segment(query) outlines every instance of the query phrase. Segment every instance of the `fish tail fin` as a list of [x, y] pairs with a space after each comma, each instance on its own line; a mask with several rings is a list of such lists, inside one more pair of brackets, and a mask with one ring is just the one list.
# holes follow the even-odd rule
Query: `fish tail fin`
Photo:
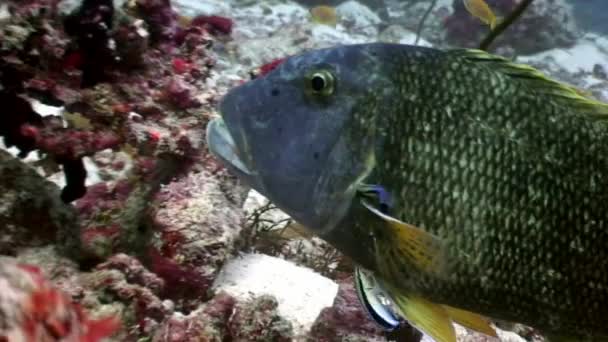
[[401, 294], [391, 289], [387, 290], [390, 294], [402, 315], [415, 327], [428, 335], [438, 342], [456, 342], [456, 336], [454, 327], [448, 313], [443, 306], [428, 301], [420, 297]]
[[405, 294], [393, 287], [389, 286], [383, 286], [403, 316], [415, 327], [428, 335], [438, 342], [456, 342], [456, 337], [453, 322], [457, 323], [471, 330], [479, 332], [492, 337], [499, 337], [487, 318], [475, 313], [445, 305], [437, 304], [418, 296]]
[[460, 309], [444, 305], [444, 307], [453, 321], [465, 327], [470, 329], [487, 335], [493, 337], [498, 337], [498, 336], [494, 328], [490, 325], [490, 321], [486, 318], [478, 314]]
[[495, 17], [490, 21], [489, 25], [491, 30], [493, 30], [504, 21], [504, 17]]

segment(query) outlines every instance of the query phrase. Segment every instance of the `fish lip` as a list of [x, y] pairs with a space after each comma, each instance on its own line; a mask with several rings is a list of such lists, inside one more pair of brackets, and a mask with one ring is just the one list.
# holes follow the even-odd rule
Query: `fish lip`
[[207, 145], [211, 153], [218, 158], [228, 167], [234, 172], [246, 179], [252, 179], [256, 174], [248, 167], [239, 154], [239, 150], [222, 117], [214, 119], [208, 123], [206, 131], [206, 139]]

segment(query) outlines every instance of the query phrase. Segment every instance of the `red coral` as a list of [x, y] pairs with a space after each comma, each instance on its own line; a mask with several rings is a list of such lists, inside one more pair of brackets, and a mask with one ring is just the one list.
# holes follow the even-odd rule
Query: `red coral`
[[[21, 277], [22, 291], [26, 289], [30, 292], [25, 295], [21, 307], [11, 309], [16, 309], [18, 313], [12, 318], [18, 318], [15, 322], [19, 326], [11, 327], [6, 327], [13, 331], [12, 335], [17, 330], [27, 337], [27, 341], [39, 341], [52, 339], [57, 340], [61, 339], [84, 342], [96, 342], [112, 335], [120, 329], [120, 321], [114, 317], [103, 318], [98, 320], [90, 319], [77, 303], [73, 303], [67, 295], [57, 289], [47, 280], [43, 276], [39, 268], [35, 266], [26, 264], [16, 264], [15, 270], [20, 269], [24, 274], [14, 271], [8, 274], [14, 277]], [[1, 267], [13, 267], [6, 264]], [[31, 287], [27, 287], [25, 283], [30, 283]], [[3, 289], [7, 291], [14, 291], [14, 289]]]
[[[85, 182], [86, 176], [86, 170], [83, 163], [82, 158], [108, 148], [114, 148], [122, 143], [119, 137], [111, 132], [82, 131], [60, 127], [56, 124], [48, 124], [50, 120], [45, 120], [47, 124], [38, 126], [24, 123], [19, 126], [19, 136], [9, 132], [9, 137], [17, 136], [24, 151], [32, 150], [34, 147], [53, 156], [58, 163], [62, 164], [66, 180], [66, 185], [62, 191], [61, 197], [64, 202], [69, 203], [83, 196], [86, 192]], [[8, 139], [9, 144], [15, 140]]]
[[[60, 159], [73, 160], [79, 159], [86, 156], [89, 156], [99, 151], [110, 148], [114, 148], [121, 144], [121, 140], [115, 133], [107, 131], [84, 131], [69, 129], [50, 127], [43, 127], [36, 136], [36, 147], [42, 151], [50, 154]], [[22, 133], [32, 129], [28, 124], [22, 127]]]
[[207, 28], [213, 33], [219, 33], [229, 35], [232, 33], [233, 25], [234, 25], [233, 20], [225, 17], [219, 16], [206, 16], [202, 15], [194, 18], [191, 23], [192, 26], [202, 26]]
[[260, 67], [259, 70], [258, 76], [262, 76], [277, 68], [279, 64], [280, 64], [287, 58], [278, 58]]
[[68, 53], [64, 56], [63, 65], [64, 68], [70, 70], [75, 69], [79, 69], [82, 67], [83, 61], [83, 55], [81, 52], [77, 51], [73, 51]]
[[164, 296], [171, 298], [197, 298], [204, 296], [212, 281], [205, 277], [192, 267], [181, 265], [171, 259], [164, 257], [156, 249], [151, 249], [149, 253], [150, 263], [150, 270], [156, 274], [165, 281], [165, 290]]
[[200, 106], [202, 104], [194, 97], [194, 93], [192, 87], [185, 82], [178, 78], [173, 78], [166, 84], [165, 89], [164, 98], [170, 103], [174, 106], [179, 109], [185, 110], [186, 109]]
[[192, 66], [192, 64], [181, 58], [174, 58], [172, 64], [174, 72], [178, 74], [183, 74], [191, 70]]
[[108, 317], [97, 320], [88, 320], [87, 323], [88, 327], [87, 332], [80, 340], [82, 342], [95, 342], [112, 335], [116, 331], [120, 328], [120, 322], [116, 318], [112, 317]]

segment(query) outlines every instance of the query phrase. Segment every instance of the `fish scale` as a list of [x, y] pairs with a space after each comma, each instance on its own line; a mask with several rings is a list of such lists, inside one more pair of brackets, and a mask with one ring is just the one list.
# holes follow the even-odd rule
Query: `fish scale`
[[[568, 326], [574, 331], [599, 330], [608, 335], [604, 318], [608, 312], [607, 302], [608, 290], [608, 272], [604, 266], [608, 236], [604, 228], [608, 215], [608, 179], [597, 175], [608, 170], [604, 156], [608, 155], [606, 126], [597, 127], [597, 122], [572, 113], [530, 92], [518, 83], [506, 81], [504, 75], [475, 67], [476, 84], [470, 84], [471, 63], [447, 59], [438, 64], [419, 59], [416, 66], [393, 66], [402, 74], [425, 77], [424, 73], [412, 71], [433, 67], [451, 75], [460, 86], [456, 91], [452, 82], [437, 82], [436, 87], [419, 90], [408, 85], [424, 84], [424, 80], [402, 82], [402, 93], [414, 94], [420, 103], [437, 103], [421, 110], [417, 102], [404, 102], [393, 114], [378, 119], [386, 122], [387, 136], [400, 137], [406, 134], [408, 139], [386, 139], [374, 173], [374, 182], [399, 191], [395, 213], [403, 221], [424, 228], [442, 239], [450, 249], [479, 256], [480, 264], [474, 265], [463, 261], [452, 266], [449, 279], [439, 279], [421, 274], [402, 265], [399, 250], [379, 251], [379, 260], [389, 260], [398, 271], [381, 268], [388, 282], [415, 284], [411, 291], [424, 293], [428, 298], [492, 316], [508, 317], [514, 320], [533, 322], [539, 327], [551, 330]], [[494, 89], [488, 83], [502, 88], [503, 98], [493, 98]], [[569, 237], [583, 236], [575, 242], [562, 239], [555, 231]], [[569, 249], [571, 260], [560, 260], [561, 252]], [[567, 291], [574, 285], [582, 289], [582, 294]], [[464, 107], [460, 98], [454, 93], [471, 100]], [[416, 63], [415, 55], [401, 59]], [[447, 105], [454, 114], [451, 118], [445, 113]], [[492, 103], [506, 99], [497, 109]], [[590, 178], [601, 185], [590, 186]], [[391, 160], [386, 168], [381, 160]], [[584, 286], [591, 282], [602, 287]], [[549, 311], [557, 312], [555, 316], [544, 314]], [[571, 253], [578, 248], [584, 254]], [[412, 282], [410, 277], [421, 277]], [[558, 269], [561, 277], [554, 276]]]
[[383, 327], [395, 325], [389, 309], [383, 308], [373, 293], [386, 293], [409, 321], [439, 342], [455, 342], [452, 321], [488, 335], [496, 335], [485, 317], [524, 323], [553, 338], [608, 340], [608, 261], [608, 105], [584, 97], [578, 90], [547, 78], [534, 68], [477, 50], [457, 49], [449, 51], [395, 44], [375, 43], [322, 49], [287, 58], [272, 71], [229, 92], [221, 102], [222, 119], [212, 121], [206, 131], [209, 148], [233, 173], [274, 202], [278, 207], [352, 259], [357, 266], [376, 280], [378, 287], [369, 293], [361, 289], [360, 297], [375, 319], [385, 319]]

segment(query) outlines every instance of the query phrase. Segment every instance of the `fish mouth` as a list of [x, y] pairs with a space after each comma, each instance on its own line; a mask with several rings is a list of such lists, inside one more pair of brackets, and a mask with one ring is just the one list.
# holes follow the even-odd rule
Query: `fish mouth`
[[208, 123], [206, 131], [206, 139], [208, 147], [212, 154], [218, 158], [232, 171], [245, 180], [251, 180], [255, 175], [253, 171], [247, 166], [239, 154], [239, 150], [223, 119], [221, 118], [217, 118]]

